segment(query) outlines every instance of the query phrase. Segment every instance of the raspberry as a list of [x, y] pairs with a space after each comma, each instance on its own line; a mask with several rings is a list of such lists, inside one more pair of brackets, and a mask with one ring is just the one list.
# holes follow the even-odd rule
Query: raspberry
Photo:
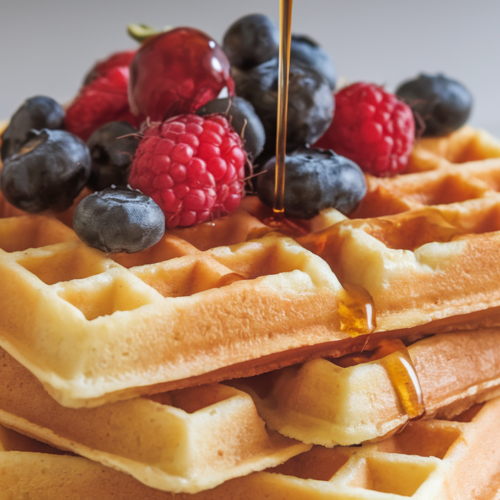
[[165, 215], [167, 227], [190, 226], [233, 212], [238, 206], [243, 195], [246, 155], [240, 138], [224, 116], [215, 114], [201, 117], [192, 113], [171, 118], [161, 123], [154, 124], [146, 130], [135, 154], [129, 179], [130, 186], [141, 191], [152, 198], [162, 209]]
[[333, 121], [326, 133], [316, 143], [314, 147], [332, 149], [337, 153], [350, 159], [356, 163], [366, 172], [381, 177], [396, 175], [406, 167], [414, 143], [415, 125], [411, 109], [404, 103], [398, 100], [396, 96], [385, 91], [381, 87], [367, 83], [356, 83], [341, 90], [335, 96], [336, 111]]
[[114, 67], [103, 75], [98, 77], [82, 88], [75, 100], [66, 111], [65, 129], [86, 141], [95, 130], [103, 125], [112, 121], [125, 121], [135, 126], [137, 125], [137, 118], [130, 112], [128, 100], [128, 88], [129, 72], [128, 67]]
[[83, 85], [87, 85], [98, 77], [104, 75], [111, 69], [115, 67], [128, 67], [130, 64], [137, 51], [135, 50], [131, 50], [129, 51], [125, 51], [114, 53], [109, 56], [105, 59], [97, 62], [96, 63], [87, 74], [84, 80]]

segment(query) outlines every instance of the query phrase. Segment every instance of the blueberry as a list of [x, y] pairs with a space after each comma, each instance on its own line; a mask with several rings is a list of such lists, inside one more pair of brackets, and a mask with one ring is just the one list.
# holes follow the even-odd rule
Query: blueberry
[[[334, 98], [329, 85], [325, 78], [313, 69], [298, 63], [291, 63], [290, 68], [287, 131], [287, 148], [289, 152], [301, 147], [313, 143], [322, 136], [332, 121], [334, 109]], [[250, 70], [244, 71], [233, 68], [232, 73], [235, 83], [237, 95], [247, 99], [254, 107], [264, 126], [266, 137], [265, 151], [274, 151], [276, 139], [277, 115], [278, 80], [278, 63], [276, 58]]]
[[44, 128], [54, 130], [63, 128], [63, 124], [65, 113], [62, 107], [55, 101], [48, 97], [40, 96], [36, 96], [25, 101], [23, 105], [14, 113], [7, 128], [2, 135], [1, 154], [1, 159], [4, 160], [8, 157], [19, 152], [24, 143], [28, 140], [28, 134], [32, 129], [39, 130]]
[[159, 206], [149, 197], [139, 192], [126, 188], [109, 188], [85, 197], [77, 206], [74, 214], [73, 225], [76, 234], [88, 245], [108, 253], [117, 253], [121, 252], [134, 253], [146, 249], [159, 241], [163, 236], [165, 229], [165, 217]]
[[441, 74], [433, 75], [420, 74], [416, 79], [404, 82], [396, 91], [396, 95], [406, 102], [412, 109], [418, 130], [418, 125], [423, 121], [425, 127], [422, 136], [441, 136], [446, 135], [456, 130], [466, 123], [470, 114], [473, 100], [469, 91], [460, 83]]
[[262, 151], [265, 143], [266, 138], [264, 128], [251, 103], [241, 97], [234, 97], [230, 98], [217, 99], [210, 101], [196, 111], [196, 114], [202, 116], [215, 113], [220, 113], [231, 116], [230, 123], [238, 134], [243, 137], [245, 150], [250, 154], [252, 158], [256, 158]]
[[140, 137], [133, 135], [138, 132], [133, 126], [126, 122], [111, 122], [96, 130], [91, 136], [87, 143], [90, 151], [92, 162], [91, 173], [87, 184], [92, 189], [96, 191], [100, 191], [113, 185], [120, 186], [126, 186], [128, 183], [128, 178], [133, 157], [140, 141]]
[[292, 61], [298, 62], [311, 67], [326, 78], [332, 90], [336, 87], [337, 76], [335, 67], [332, 59], [326, 51], [313, 40], [309, 37], [304, 35], [296, 35], [292, 34], [291, 43], [291, 48], [290, 57]]
[[271, 19], [264, 15], [260, 14], [251, 14], [243, 17], [239, 19], [230, 26], [226, 32], [223, 39], [223, 49], [227, 56], [232, 66], [243, 69], [248, 69], [263, 63], [278, 55], [279, 47], [279, 31]]
[[88, 146], [80, 139], [67, 131], [42, 129], [41, 131], [32, 131], [28, 136], [28, 140], [19, 152], [7, 158], [4, 163], [0, 176], [0, 187], [7, 201], [18, 208], [33, 213], [38, 213], [48, 209], [62, 211], [70, 207], [74, 200], [84, 187], [90, 174], [91, 162]]
[[[332, 207], [346, 214], [354, 210], [366, 193], [366, 184], [364, 176], [358, 165], [346, 158], [338, 155], [330, 150], [304, 148], [286, 156], [285, 193], [284, 201], [285, 213], [288, 217], [304, 219], [309, 219], [318, 214], [320, 210]], [[265, 173], [258, 176], [258, 196], [263, 203], [272, 206], [274, 198], [275, 172], [275, 157], [268, 162], [264, 168]]]

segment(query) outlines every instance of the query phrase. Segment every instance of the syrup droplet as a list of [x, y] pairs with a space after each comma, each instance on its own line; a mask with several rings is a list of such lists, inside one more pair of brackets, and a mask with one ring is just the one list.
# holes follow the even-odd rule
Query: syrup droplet
[[263, 223], [274, 231], [280, 232], [283, 235], [295, 238], [301, 236], [307, 235], [307, 230], [289, 219], [282, 216], [277, 217], [273, 216], [267, 218], [263, 220]]
[[376, 329], [376, 313], [373, 300], [367, 291], [360, 287], [348, 284], [344, 284], [344, 291], [343, 296], [339, 301], [338, 309], [340, 318], [340, 323], [341, 331], [348, 333], [351, 337], [355, 337], [371, 333]]

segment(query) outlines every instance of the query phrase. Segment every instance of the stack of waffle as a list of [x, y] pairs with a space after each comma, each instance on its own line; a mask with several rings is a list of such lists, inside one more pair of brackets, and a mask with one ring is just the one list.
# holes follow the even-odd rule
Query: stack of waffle
[[250, 196], [233, 215], [188, 229], [169, 231], [156, 246], [134, 255], [107, 255], [84, 245], [67, 225], [71, 211], [61, 217], [22, 215], [0, 199], [0, 374], [0, 450], [0, 498], [155, 498], [246, 499], [264, 498], [393, 499], [493, 498], [500, 483], [500, 433], [495, 432], [500, 409], [500, 297], [500, 143], [487, 134], [466, 127], [443, 139], [423, 139], [414, 151], [407, 174], [390, 179], [368, 178], [368, 194], [350, 219], [330, 209], [308, 222], [278, 223], [269, 220], [271, 212]]

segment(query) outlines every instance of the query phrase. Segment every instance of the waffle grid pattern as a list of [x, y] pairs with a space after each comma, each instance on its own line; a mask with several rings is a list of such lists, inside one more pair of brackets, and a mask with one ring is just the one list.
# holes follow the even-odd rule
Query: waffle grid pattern
[[[369, 296], [365, 306], [375, 307], [376, 332], [417, 335], [432, 332], [500, 325], [500, 174], [500, 145], [486, 134], [465, 128], [445, 139], [423, 140], [413, 153], [408, 174], [392, 179], [368, 179], [368, 195], [350, 220], [332, 210], [303, 225], [293, 239], [283, 237], [266, 223], [270, 211], [249, 199], [235, 216], [184, 231], [172, 231], [158, 245], [140, 254], [109, 256], [84, 246], [65, 224], [47, 216], [18, 216], [0, 199], [0, 297], [5, 311], [0, 317], [0, 345], [40, 380], [51, 396], [68, 407], [95, 406], [119, 400], [128, 400], [94, 408], [67, 411], [105, 411], [111, 405], [143, 404], [164, 408], [160, 396], [134, 399], [130, 398], [200, 383], [205, 375], [219, 371], [217, 381], [235, 377], [238, 372], [231, 367], [250, 362], [249, 375], [308, 359], [310, 352], [305, 348], [322, 346], [335, 357], [360, 349], [367, 341], [349, 336], [340, 309], [352, 285]], [[368, 500], [494, 498], [500, 476], [500, 438], [497, 431], [500, 401], [494, 400], [455, 421], [428, 420], [409, 423], [403, 432], [378, 443], [348, 448], [313, 448], [274, 470], [232, 479], [213, 489], [195, 494], [201, 499], [363, 499]], [[11, 465], [34, 459], [22, 454], [0, 459], [7, 488], [24, 487]], [[21, 426], [19, 413], [3, 410], [4, 424], [43, 438], [30, 416]], [[79, 469], [115, 475], [82, 459], [56, 456], [57, 460], [77, 460]], [[190, 495], [153, 492], [149, 498], [194, 498]], [[230, 388], [216, 384], [209, 387], [216, 392], [227, 392]], [[304, 351], [284, 359], [296, 349]], [[68, 225], [69, 213], [62, 217]]]
[[[347, 448], [341, 447], [332, 449], [317, 447], [290, 460], [277, 468], [231, 480], [213, 489], [194, 494], [173, 494], [150, 489], [122, 474], [77, 457], [58, 456], [29, 452], [29, 441], [22, 440], [22, 452], [14, 451], [20, 446], [18, 440], [11, 438], [3, 448], [10, 451], [0, 452], [0, 485], [5, 498], [21, 498], [23, 494], [37, 492], [37, 500], [68, 498], [68, 492], [77, 493], [81, 499], [89, 499], [99, 485], [99, 498], [106, 500], [119, 497], [124, 500], [136, 498], [140, 494], [152, 500], [230, 500], [248, 500], [258, 498], [277, 500], [308, 498], [314, 500], [497, 500], [500, 483], [500, 438], [496, 432], [500, 409], [500, 398], [481, 405], [477, 405], [452, 421], [433, 420], [412, 422], [399, 434], [379, 443]], [[31, 451], [40, 451], [39, 445], [33, 442]], [[0, 432], [0, 440], [7, 433]], [[80, 485], [80, 478], [86, 479]]]
[[280, 464], [296, 454], [308, 450], [310, 446], [284, 437], [276, 432], [268, 433], [250, 396], [234, 388], [218, 384], [213, 384], [158, 394], [149, 398], [137, 398], [89, 409], [73, 409], [61, 407], [43, 389], [34, 376], [3, 351], [0, 355], [0, 372], [2, 380], [0, 387], [0, 422], [8, 426], [59, 448], [73, 452], [127, 473], [148, 485], [161, 490], [192, 493], [213, 487], [229, 479]]
[[228, 382], [251, 395], [260, 414], [270, 428], [301, 441], [330, 447], [337, 445], [349, 446], [372, 440], [379, 440], [396, 432], [414, 418], [452, 418], [474, 404], [500, 396], [500, 329], [470, 331], [441, 334], [418, 341], [407, 348], [399, 341], [389, 342], [377, 352], [357, 354], [336, 360], [318, 359], [251, 378]]
[[[296, 243], [275, 233], [265, 223], [269, 211], [250, 199], [237, 214], [215, 222], [169, 233], [158, 245], [134, 256], [118, 255], [113, 259], [78, 242], [73, 232], [57, 220], [36, 216], [0, 218], [0, 272], [5, 277], [0, 285], [0, 296], [6, 312], [0, 318], [0, 345], [31, 370], [59, 402], [70, 407], [93, 406], [110, 401], [238, 376], [247, 375], [307, 359], [307, 348], [349, 339], [350, 321], [345, 322], [340, 310], [348, 294], [340, 284], [355, 285], [366, 291], [374, 302], [377, 332], [424, 327], [432, 322], [443, 320], [443, 329], [499, 325], [498, 315], [491, 316], [500, 306], [500, 197], [496, 190], [500, 158], [500, 145], [486, 134], [466, 128], [444, 140], [423, 140], [412, 158], [427, 158], [426, 171], [382, 180], [369, 179], [369, 193], [358, 210], [374, 216], [372, 199], [388, 191], [404, 210], [397, 214], [350, 220], [331, 210], [305, 225]], [[335, 352], [338, 356], [360, 346], [344, 342]], [[462, 316], [481, 313], [470, 322]], [[466, 161], [454, 165], [445, 158]], [[296, 349], [303, 349], [302, 354], [289, 356]], [[369, 333], [369, 327], [356, 333]], [[460, 191], [461, 182], [468, 185]]]
[[[2, 302], [9, 305], [0, 320], [1, 345], [32, 371], [61, 403], [70, 406], [101, 404], [108, 393], [144, 386], [167, 381], [184, 379], [253, 358], [253, 344], [264, 343], [264, 355], [274, 353], [272, 337], [282, 337], [283, 350], [299, 346], [310, 336], [326, 340], [328, 332], [341, 330], [334, 301], [343, 288], [323, 261], [291, 240], [272, 236], [230, 247], [221, 247], [203, 252], [175, 236], [168, 236], [152, 250], [140, 256], [115, 256], [116, 261], [76, 240], [74, 233], [57, 220], [42, 217], [26, 216], [0, 220], [0, 271], [3, 277], [0, 292]], [[315, 300], [315, 321], [303, 314], [310, 300]], [[30, 303], [30, 310], [20, 313], [26, 303]], [[136, 394], [124, 393], [117, 397], [121, 399]], [[296, 337], [289, 334], [298, 330], [303, 334]], [[118, 263], [134, 266], [128, 269]]]

